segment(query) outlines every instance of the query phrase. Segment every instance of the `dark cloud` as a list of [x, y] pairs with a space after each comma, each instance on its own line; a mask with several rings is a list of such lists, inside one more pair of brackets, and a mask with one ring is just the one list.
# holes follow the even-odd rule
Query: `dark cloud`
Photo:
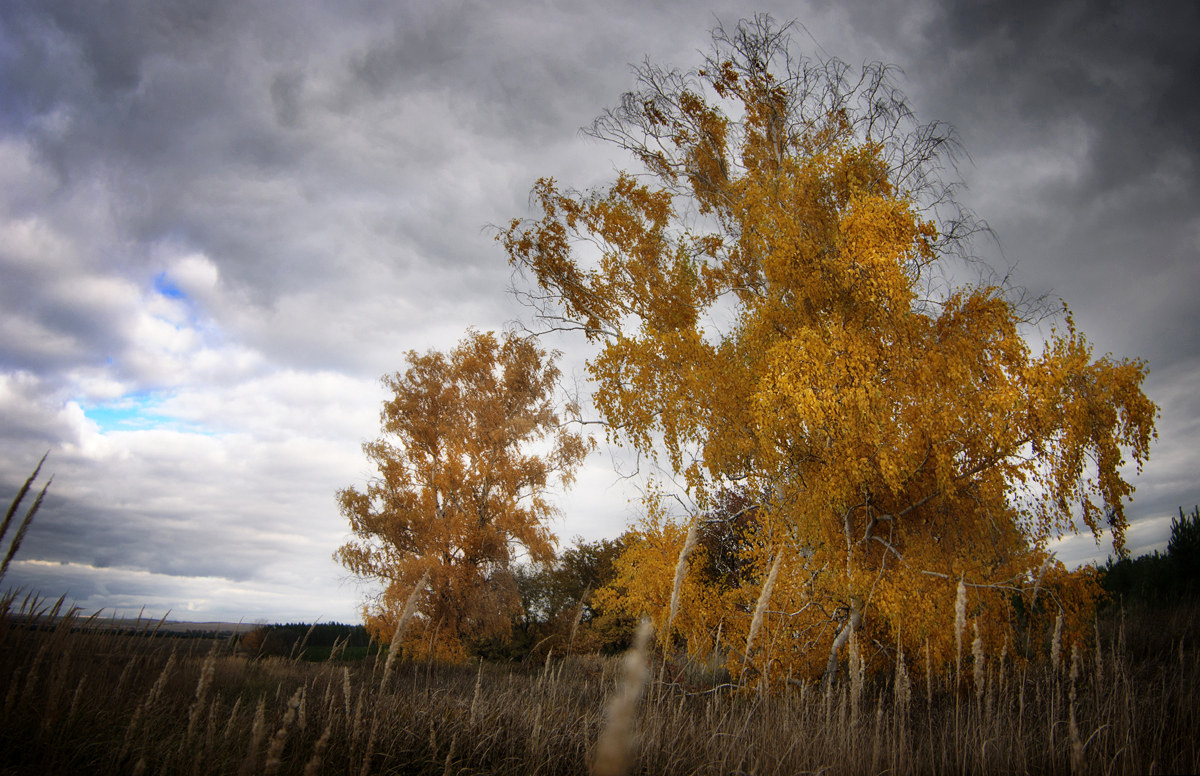
[[[121, 160], [152, 157], [168, 148], [168, 127], [158, 122], [169, 114], [182, 127], [206, 108], [199, 96], [220, 100], [220, 89], [197, 90], [206, 73], [233, 65], [213, 44], [224, 27], [239, 21], [226, 15], [222, 4], [120, 2], [107, 4], [101, 13], [88, 2], [8, 3], [3, 20], [5, 34], [19, 46], [20, 55], [5, 70], [1, 87], [6, 101], [26, 109], [16, 112], [32, 135], [64, 174], [72, 173], [94, 153]], [[70, 111], [71, 127], [41, 125], [38, 120], [58, 110]], [[173, 67], [184, 64], [171, 80], [186, 88], [163, 92], [164, 77]]]
[[[1037, 131], [1058, 121], [1084, 119], [1095, 132], [1088, 152], [1089, 170], [1083, 185], [1104, 190], [1183, 164], [1192, 169], [1197, 151], [1194, 140], [1200, 133], [1200, 105], [1192, 96], [1200, 68], [1200, 49], [1194, 42], [1200, 27], [1200, 10], [1195, 4], [1166, 2], [1132, 3], [1063, 0], [1047, 3], [955, 3], [946, 8], [944, 37], [934, 37], [931, 46], [945, 46], [957, 59], [951, 83], [956, 86], [954, 100], [978, 104], [977, 110]], [[995, 110], [989, 103], [996, 100], [1011, 111]], [[1196, 187], [1194, 176], [1187, 176], [1189, 187]], [[972, 83], [985, 88], [968, 89]]]
[[1157, 369], [1200, 357], [1200, 315], [1187, 297], [1200, 281], [1197, 214], [1200, 210], [1196, 137], [1200, 136], [1200, 104], [1190, 98], [1200, 67], [1200, 48], [1193, 43], [1200, 26], [1200, 8], [1183, 3], [1104, 3], [1064, 0], [1050, 3], [950, 3], [932, 7], [921, 48], [907, 53], [913, 65], [906, 68], [925, 110], [958, 126], [974, 163], [963, 168], [970, 187], [965, 197], [994, 228], [1003, 254], [993, 257], [1000, 264], [1017, 265], [1016, 281], [1039, 293], [1065, 297], [1102, 351], [1147, 358]]
[[270, 94], [275, 111], [276, 119], [280, 126], [287, 128], [297, 128], [301, 125], [303, 120], [301, 104], [304, 84], [304, 76], [302, 72], [291, 71], [278, 74], [271, 82]]
[[472, 22], [485, 15], [463, 3], [450, 2], [437, 4], [408, 4], [397, 6], [389, 18], [381, 19], [381, 28], [391, 30], [360, 51], [350, 53], [347, 65], [351, 83], [359, 87], [345, 93], [352, 99], [357, 92], [365, 92], [366, 96], [377, 99], [404, 93], [442, 81], [446, 75], [461, 72], [463, 60], [471, 56], [469, 33]]
[[[228, 533], [228, 526], [207, 525], [194, 515], [170, 518], [160, 514], [148, 514], [135, 503], [112, 507], [94, 505], [57, 495], [52, 486], [22, 545], [21, 556], [57, 563], [77, 563], [102, 568], [122, 568], [143, 570], [168, 576], [216, 576], [243, 582], [253, 578], [257, 568], [255, 560], [271, 549], [265, 541], [244, 537], [226, 543], [223, 551], [214, 553], [214, 533]], [[4, 492], [13, 492], [14, 488], [5, 488]]]
[[[121, 288], [96, 288], [92, 294], [77, 285], [68, 277], [58, 279], [58, 289], [49, 290], [49, 284], [10, 266], [6, 268], [5, 284], [0, 289], [0, 331], [5, 332], [0, 344], [0, 365], [10, 369], [27, 370], [40, 374], [63, 370], [82, 363], [100, 364], [123, 350], [132, 312], [128, 304], [130, 295], [123, 293]], [[82, 286], [88, 279], [79, 279]]]

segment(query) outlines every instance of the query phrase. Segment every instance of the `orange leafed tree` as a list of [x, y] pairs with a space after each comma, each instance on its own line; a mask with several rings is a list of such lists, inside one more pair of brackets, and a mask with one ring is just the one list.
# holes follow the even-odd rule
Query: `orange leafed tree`
[[554, 559], [554, 538], [546, 523], [557, 512], [550, 498], [555, 485], [568, 486], [592, 446], [590, 440], [568, 430], [556, 410], [555, 395], [559, 374], [554, 357], [518, 336], [471, 332], [452, 352], [408, 353], [408, 371], [384, 377], [383, 382], [394, 394], [381, 412], [383, 436], [362, 448], [378, 472], [362, 489], [351, 487], [338, 492], [339, 506], [356, 537], [335, 555], [355, 575], [384, 583], [382, 593], [364, 608], [367, 624], [377, 638], [388, 642], [410, 594], [423, 579], [414, 619], [406, 629], [404, 646], [410, 655], [455, 660], [463, 658], [470, 640], [505, 634], [521, 604], [510, 568], [522, 551], [539, 563]]
[[[1127, 453], [1140, 471], [1155, 433], [1156, 406], [1143, 394], [1144, 362], [1095, 357], [1067, 311], [1038, 354], [1024, 339], [1028, 310], [1002, 282], [959, 282], [973, 221], [942, 177], [954, 139], [941, 124], [917, 125], [884, 67], [866, 67], [859, 77], [839, 62], [816, 63], [793, 55], [787, 30], [760, 18], [714, 34], [714, 48], [701, 69], [687, 73], [646, 65], [638, 70], [639, 87], [594, 123], [593, 134], [628, 150], [645, 169], [638, 175], [621, 173], [609, 187], [578, 194], [543, 178], [532, 191], [541, 216], [512, 222], [499, 236], [512, 262], [532, 279], [530, 298], [555, 328], [577, 328], [597, 349], [589, 364], [597, 407], [615, 438], [659, 459], [685, 484], [702, 524], [721, 520], [720, 493], [750, 494], [755, 521], [741, 544], [742, 576], [713, 582], [706, 597], [693, 589], [706, 552], [694, 553], [683, 592], [707, 608], [673, 622], [691, 649], [710, 649], [718, 629], [731, 654], [753, 671], [833, 677], [853, 630], [859, 643], [930, 654], [938, 665], [954, 660], [956, 590], [967, 590], [967, 617], [995, 651], [1037, 633], [1036, 616], [1085, 620], [1096, 589], [1087, 573], [1069, 574], [1046, 552], [1050, 538], [1081, 523], [1096, 534], [1107, 527], [1122, 548], [1131, 487], [1123, 470]], [[685, 530], [653, 518], [633, 546], [616, 605], [644, 607], [663, 624]], [[767, 571], [777, 557], [781, 564], [753, 640], [748, 638]]]

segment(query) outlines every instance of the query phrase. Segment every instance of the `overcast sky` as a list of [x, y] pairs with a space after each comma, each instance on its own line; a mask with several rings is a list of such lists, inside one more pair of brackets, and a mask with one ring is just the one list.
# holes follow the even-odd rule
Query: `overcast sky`
[[[451, 347], [468, 328], [497, 329], [527, 314], [508, 293], [510, 268], [486, 226], [530, 214], [527, 192], [540, 175], [580, 188], [601, 183], [628, 162], [614, 149], [577, 132], [633, 85], [630, 62], [697, 67], [713, 26], [766, 10], [781, 22], [796, 18], [798, 52], [894, 64], [920, 118], [950, 122], [965, 146], [963, 200], [993, 227], [997, 241], [976, 243], [976, 253], [1035, 293], [1065, 298], [1099, 354], [1145, 358], [1153, 369], [1145, 390], [1161, 406], [1160, 435], [1129, 511], [1134, 553], [1164, 544], [1175, 509], [1200, 502], [1200, 334], [1199, 5], [1185, 2], [808, 3], [720, 4], [296, 0], [292, 2], [7, 0], [0, 5], [0, 495], [5, 504], [45, 450], [54, 485], [3, 585], [22, 585], [96, 609], [196, 620], [356, 620], [363, 591], [330, 557], [348, 535], [333, 494], [371, 474], [359, 445], [377, 434], [382, 374], [403, 368], [405, 351]], [[562, 539], [615, 537], [636, 512], [603, 450], [592, 458], [555, 528]], [[1059, 555], [1072, 563], [1107, 554], [1089, 537], [1064, 542]]]

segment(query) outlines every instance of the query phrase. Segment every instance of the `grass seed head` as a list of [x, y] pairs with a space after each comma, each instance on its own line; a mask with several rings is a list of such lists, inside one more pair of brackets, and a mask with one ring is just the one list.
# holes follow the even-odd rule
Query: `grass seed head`
[[982, 699], [985, 683], [985, 658], [982, 639], [979, 630], [978, 620], [974, 624], [974, 639], [972, 645], [973, 667], [974, 679], [977, 701]]
[[955, 622], [954, 626], [955, 630], [956, 654], [956, 666], [959, 671], [961, 666], [962, 642], [962, 636], [965, 629], [966, 621], [966, 588], [964, 580], [960, 578], [957, 587], [955, 605]]
[[675, 572], [668, 620], [661, 636], [665, 639], [669, 639], [672, 625], [677, 613], [681, 588], [686, 574], [688, 557], [697, 541], [697, 521], [693, 520], [689, 527], [684, 544], [679, 555]]
[[1063, 617], [1063, 611], [1060, 609], [1057, 615], [1051, 643], [1051, 661], [1052, 667], [1055, 673], [1059, 673], [1061, 669], [1062, 663], [1061, 657]]
[[649, 676], [648, 653], [654, 626], [649, 618], [643, 618], [635, 635], [634, 643], [623, 658], [620, 684], [608, 705], [605, 727], [597, 743], [591, 770], [592, 776], [621, 776], [627, 772], [630, 764], [633, 741], [633, 721], [635, 710]]
[[754, 640], [761, 627], [764, 613], [770, 598], [772, 589], [778, 574], [783, 554], [782, 547], [777, 552], [767, 577], [765, 581], [756, 605], [747, 639], [744, 660], [748, 660], [751, 653]]
[[298, 711], [304, 699], [304, 687], [297, 689], [289, 701], [287, 710], [281, 725], [272, 738], [263, 772], [270, 776], [278, 771], [281, 764], [281, 757], [289, 735], [290, 729], [297, 717]]

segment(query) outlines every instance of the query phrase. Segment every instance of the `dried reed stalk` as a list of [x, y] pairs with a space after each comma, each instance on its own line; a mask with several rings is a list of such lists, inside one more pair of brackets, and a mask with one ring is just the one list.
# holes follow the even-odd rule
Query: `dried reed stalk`
[[754, 641], [761, 627], [764, 613], [770, 597], [772, 589], [780, 567], [784, 551], [780, 548], [775, 557], [757, 602], [748, 634], [743, 663], [748, 661]]
[[476, 720], [478, 702], [482, 680], [482, 658], [480, 658], [477, 674], [469, 715], [469, 724], [473, 727]]
[[649, 676], [648, 653], [654, 626], [649, 618], [643, 618], [636, 633], [634, 642], [623, 658], [621, 682], [607, 708], [605, 727], [597, 743], [591, 770], [592, 776], [621, 776], [627, 772], [630, 764], [633, 740], [632, 724], [635, 710]]
[[905, 662], [903, 650], [898, 644], [894, 683], [895, 713], [898, 721], [902, 727], [907, 718], [912, 694], [911, 679]]
[[[38, 494], [14, 535], [7, 553], [0, 567], [0, 579], [5, 575], [12, 560], [18, 550], [35, 515], [42, 503], [53, 478], [52, 477], [46, 483]], [[8, 516], [6, 516], [4, 528], [7, 529]], [[10, 509], [15, 509], [18, 503], [14, 502]]]
[[292, 725], [296, 720], [299, 708], [303, 701], [305, 692], [303, 687], [297, 689], [289, 701], [287, 710], [281, 725], [272, 738], [264, 768], [264, 774], [271, 776], [277, 772], [281, 764], [281, 756]]
[[1069, 734], [1071, 769], [1073, 774], [1084, 774], [1084, 745], [1081, 739], [1076, 718], [1076, 684], [1080, 671], [1081, 656], [1079, 646], [1075, 644], [1072, 650], [1072, 659], [1070, 673], [1069, 698]]
[[673, 622], [677, 613], [681, 587], [687, 572], [687, 560], [698, 539], [697, 521], [693, 520], [689, 528], [685, 541], [678, 558], [674, 579], [667, 624], [662, 633], [663, 639], [669, 639]]
[[202, 665], [196, 689], [193, 702], [189, 710], [189, 722], [186, 735], [186, 741], [190, 742], [195, 734], [196, 727], [203, 711], [208, 691], [213, 678], [215, 667], [215, 651], [210, 651]]
[[926, 637], [925, 646], [925, 669], [926, 689], [927, 713], [932, 714], [933, 692], [933, 677], [931, 657], [931, 649], [929, 639]]
[[978, 621], [973, 622], [975, 638], [972, 643], [973, 673], [977, 703], [981, 703], [985, 684], [985, 657], [983, 647], [983, 643], [980, 634]]
[[386, 684], [408, 623], [415, 611], [418, 598], [420, 594], [424, 589], [429, 577], [430, 573], [427, 568], [414, 587], [406, 601], [404, 608], [398, 621], [391, 640], [381, 682], [380, 689], [383, 690]]
[[453, 772], [452, 768], [454, 751], [457, 740], [457, 734], [453, 734], [451, 738], [450, 746], [445, 759], [443, 771], [443, 776], [450, 776]]
[[964, 581], [961, 577], [957, 587], [955, 605], [955, 625], [954, 623], [956, 650], [956, 685], [958, 684], [961, 673], [962, 637], [966, 623], [966, 589]]
[[236, 700], [230, 712], [230, 714], [222, 733], [223, 740], [229, 740], [234, 730], [237, 729], [239, 711], [241, 706], [242, 698], [239, 696]]
[[264, 697], [259, 699], [256, 709], [251, 729], [251, 739], [247, 754], [242, 763], [239, 773], [243, 776], [247, 776], [258, 771], [257, 764], [262, 743], [266, 735], [265, 705], [266, 699]]
[[1060, 672], [1062, 667], [1061, 652], [1062, 643], [1063, 613], [1062, 609], [1060, 608], [1057, 615], [1051, 645], [1051, 664], [1053, 669], [1056, 674]]
[[0, 526], [0, 541], [6, 535], [13, 517], [36, 479], [45, 460], [48, 455], [48, 450], [39, 461], [30, 477], [25, 481], [12, 501]]
[[[393, 634], [379, 687], [380, 695], [385, 690], [400, 644], [408, 623], [416, 609], [417, 601], [429, 578], [430, 572], [427, 568], [410, 593]], [[361, 776], [366, 776], [370, 769], [371, 759], [380, 721], [381, 698], [376, 698], [362, 764]], [[356, 732], [359, 724], [356, 718], [355, 727]]]
[[573, 646], [582, 618], [586, 601], [591, 591], [591, 584], [589, 583], [585, 588], [580, 598], [570, 632], [566, 651], [568, 655], [572, 654]]
[[312, 756], [306, 765], [303, 774], [306, 776], [318, 776], [322, 772], [321, 767], [323, 756], [331, 735], [332, 727], [332, 721], [326, 725], [323, 733], [316, 743], [314, 749]]

